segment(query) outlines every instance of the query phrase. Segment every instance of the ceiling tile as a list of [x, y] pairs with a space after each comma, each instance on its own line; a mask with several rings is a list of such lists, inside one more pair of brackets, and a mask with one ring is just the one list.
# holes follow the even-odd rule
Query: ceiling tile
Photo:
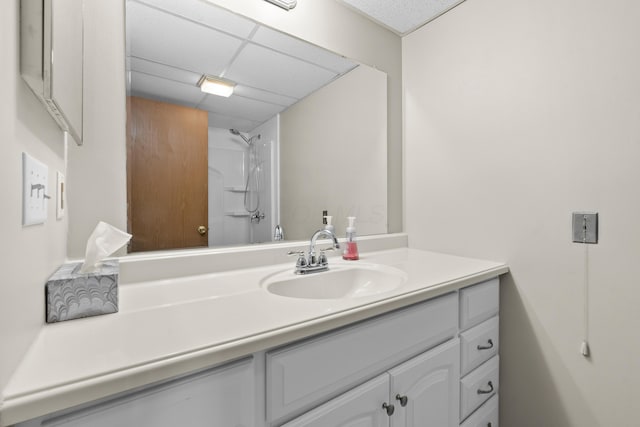
[[329, 71], [325, 69], [271, 50], [256, 45], [248, 44], [240, 53], [228, 70], [225, 76], [231, 80], [248, 86], [261, 88], [267, 91], [296, 98], [301, 98], [325, 85], [336, 77], [336, 73]]
[[212, 95], [206, 95], [205, 99], [200, 103], [198, 108], [206, 110], [210, 112], [223, 114], [230, 117], [242, 117], [248, 120], [263, 122], [274, 116], [285, 108], [285, 107], [235, 95], [228, 98]]
[[194, 86], [180, 83], [170, 80], [137, 72], [131, 72], [131, 95], [149, 98], [165, 102], [169, 102], [187, 106], [194, 107], [200, 103], [204, 96], [200, 89]]
[[341, 0], [346, 4], [363, 13], [374, 20], [395, 31], [401, 35], [405, 35], [445, 12], [465, 0]]
[[195, 73], [170, 66], [149, 61], [135, 57], [130, 59], [129, 70], [164, 78], [191, 85], [195, 87], [201, 77], [201, 73]]
[[159, 63], [172, 65], [182, 69], [204, 74], [219, 75], [231, 60], [242, 43], [239, 39], [227, 35], [223, 33], [138, 3], [130, 3], [127, 12], [127, 22], [130, 51], [128, 55]]
[[228, 33], [241, 38], [247, 38], [253, 30], [256, 25], [252, 20], [243, 17], [211, 3], [207, 1], [163, 0], [134, 0], [181, 16], [191, 20]]
[[213, 127], [227, 129], [236, 129], [242, 132], [250, 132], [262, 123], [262, 121], [252, 121], [244, 118], [232, 117], [210, 112], [209, 115], [209, 127]]
[[334, 53], [309, 43], [263, 26], [259, 26], [251, 41], [261, 45], [304, 60], [318, 65], [341, 74], [346, 72], [356, 67], [357, 63]]
[[299, 100], [297, 98], [289, 97], [246, 86], [241, 85], [237, 85], [234, 90], [234, 94], [247, 98], [250, 98], [275, 104], [283, 106], [289, 106], [297, 102]]

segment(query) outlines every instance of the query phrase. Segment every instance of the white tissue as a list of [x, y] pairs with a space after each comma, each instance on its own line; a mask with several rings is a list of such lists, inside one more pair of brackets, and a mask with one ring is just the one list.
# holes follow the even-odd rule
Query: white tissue
[[97, 271], [105, 258], [112, 254], [124, 245], [131, 239], [132, 235], [125, 232], [107, 223], [100, 221], [88, 239], [85, 254], [85, 260], [79, 272], [83, 274], [90, 273]]

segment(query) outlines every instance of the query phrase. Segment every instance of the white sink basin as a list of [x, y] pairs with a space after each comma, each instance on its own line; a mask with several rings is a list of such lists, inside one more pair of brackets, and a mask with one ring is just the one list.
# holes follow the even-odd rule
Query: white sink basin
[[285, 297], [309, 299], [333, 299], [356, 298], [374, 295], [394, 290], [403, 284], [407, 278], [406, 273], [392, 267], [370, 264], [359, 263], [352, 265], [330, 265], [330, 271], [300, 275], [294, 274], [293, 269], [268, 276], [261, 281], [261, 286], [271, 293]]

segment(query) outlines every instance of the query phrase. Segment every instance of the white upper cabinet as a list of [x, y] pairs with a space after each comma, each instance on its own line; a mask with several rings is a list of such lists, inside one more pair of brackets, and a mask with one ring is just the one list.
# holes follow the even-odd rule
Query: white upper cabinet
[[41, 101], [62, 129], [70, 133], [78, 145], [82, 145], [83, 137], [83, 0], [21, 0], [21, 75], [30, 88]]

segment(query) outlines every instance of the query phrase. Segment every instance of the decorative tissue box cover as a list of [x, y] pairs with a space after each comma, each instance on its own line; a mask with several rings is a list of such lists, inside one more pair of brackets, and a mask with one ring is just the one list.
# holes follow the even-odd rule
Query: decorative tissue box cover
[[81, 263], [64, 264], [50, 277], [46, 284], [46, 319], [47, 323], [57, 322], [79, 318], [118, 312], [118, 280], [119, 264], [118, 260], [104, 261], [98, 272], [84, 274], [78, 273]]

